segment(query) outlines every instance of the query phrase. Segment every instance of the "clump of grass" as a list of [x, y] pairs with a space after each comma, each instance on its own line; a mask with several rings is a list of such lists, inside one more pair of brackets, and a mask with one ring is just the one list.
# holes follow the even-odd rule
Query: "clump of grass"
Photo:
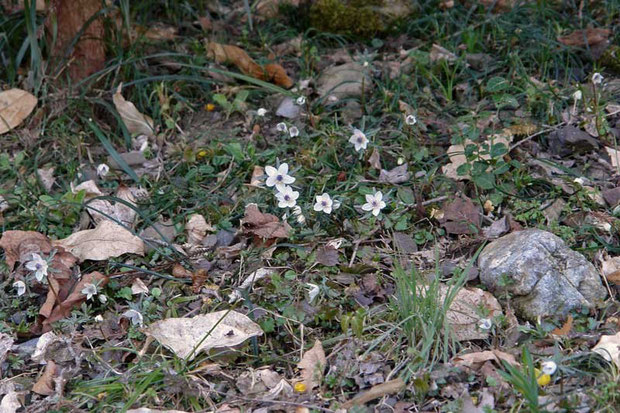
[[430, 281], [426, 281], [421, 274], [414, 269], [408, 272], [400, 267], [396, 267], [393, 273], [396, 284], [395, 298], [392, 303], [393, 307], [401, 320], [402, 333], [408, 344], [407, 352], [411, 359], [409, 374], [423, 369], [431, 370], [436, 363], [448, 361], [451, 355], [455, 353], [458, 345], [449, 327], [446, 323], [446, 315], [458, 291], [465, 283], [467, 271], [463, 271], [462, 275], [451, 279], [447, 284], [441, 284], [438, 268]]

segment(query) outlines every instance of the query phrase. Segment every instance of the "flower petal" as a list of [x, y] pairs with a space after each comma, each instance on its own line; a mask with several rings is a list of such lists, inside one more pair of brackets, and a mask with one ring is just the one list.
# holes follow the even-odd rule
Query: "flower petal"
[[282, 163], [278, 169], [279, 174], [283, 175], [284, 176], [288, 174], [289, 168], [288, 163]]
[[265, 171], [266, 173], [269, 177], [277, 175], [278, 170], [272, 166], [265, 166]]

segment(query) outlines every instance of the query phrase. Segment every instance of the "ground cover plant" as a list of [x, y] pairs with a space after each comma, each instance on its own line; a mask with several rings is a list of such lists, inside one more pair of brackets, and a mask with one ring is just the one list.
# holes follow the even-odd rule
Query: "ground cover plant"
[[620, 403], [620, 313], [618, 305], [620, 274], [620, 104], [618, 2], [448, 1], [319, 0], [97, 2], [92, 0], [39, 2], [2, 0], [0, 19], [0, 197], [0, 412], [234, 412], [259, 411], [616, 412]]

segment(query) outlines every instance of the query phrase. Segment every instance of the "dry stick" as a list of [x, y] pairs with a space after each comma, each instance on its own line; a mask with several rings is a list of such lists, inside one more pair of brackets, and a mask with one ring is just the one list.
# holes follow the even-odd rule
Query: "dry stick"
[[405, 382], [400, 378], [399, 378], [374, 386], [367, 391], [360, 394], [342, 405], [342, 408], [348, 409], [356, 405], [362, 405], [370, 401], [383, 396], [400, 392], [406, 387]]

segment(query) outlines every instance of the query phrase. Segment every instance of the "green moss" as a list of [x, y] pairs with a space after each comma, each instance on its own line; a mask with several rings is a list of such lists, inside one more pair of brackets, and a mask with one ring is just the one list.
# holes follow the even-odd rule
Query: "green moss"
[[312, 6], [310, 10], [310, 21], [313, 27], [319, 30], [338, 34], [351, 35], [367, 38], [385, 30], [385, 26], [382, 16], [376, 9], [383, 4], [383, 0], [318, 0]]
[[620, 46], [616, 45], [612, 45], [604, 53], [599, 60], [600, 64], [617, 73], [620, 73]]

